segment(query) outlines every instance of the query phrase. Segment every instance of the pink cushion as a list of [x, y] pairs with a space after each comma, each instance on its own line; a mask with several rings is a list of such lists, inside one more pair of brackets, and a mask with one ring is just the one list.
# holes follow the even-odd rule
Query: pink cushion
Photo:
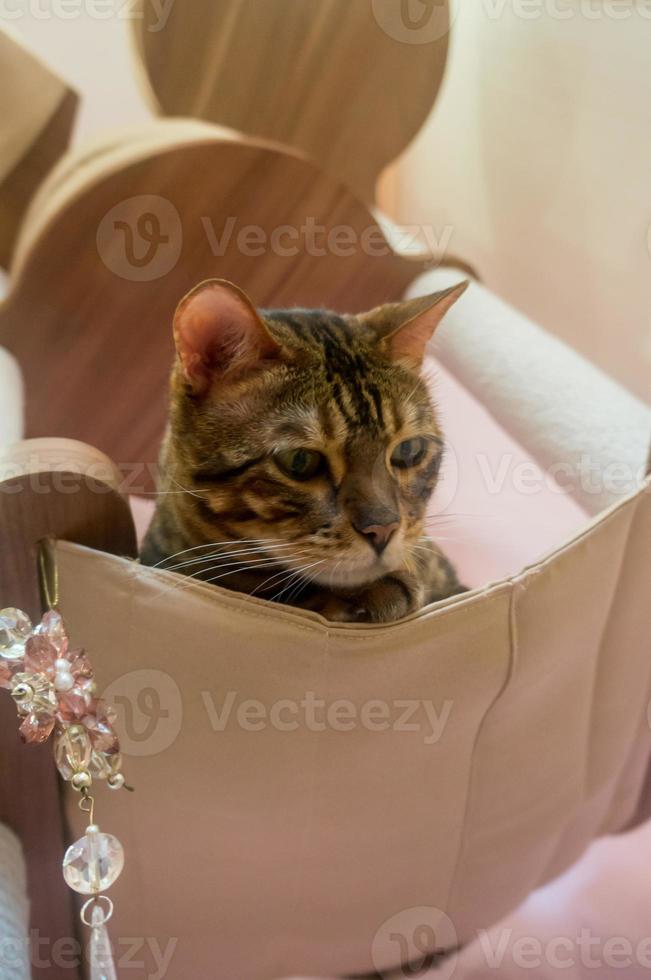
[[524, 448], [513, 439], [460, 383], [433, 359], [428, 358], [426, 369], [433, 394], [438, 405], [448, 449], [442, 471], [442, 478], [428, 510], [433, 519], [427, 530], [455, 563], [462, 581], [473, 588], [517, 574], [527, 565], [562, 543], [588, 522], [586, 512], [549, 475], [545, 474]]
[[[477, 587], [519, 573], [523, 567], [557, 546], [587, 523], [588, 517], [581, 507], [556, 484], [506, 432], [468, 391], [433, 359], [429, 358], [425, 369], [439, 409], [448, 446], [440, 483], [429, 508], [428, 531], [454, 563], [463, 582], [470, 587]], [[145, 531], [154, 508], [153, 499], [132, 498], [131, 505], [140, 540]]]

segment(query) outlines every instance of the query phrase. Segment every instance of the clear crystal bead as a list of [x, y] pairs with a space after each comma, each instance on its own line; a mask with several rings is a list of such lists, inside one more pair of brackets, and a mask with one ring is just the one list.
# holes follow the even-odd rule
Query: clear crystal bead
[[32, 632], [32, 623], [23, 611], [13, 608], [0, 609], [0, 658], [11, 661], [21, 659], [24, 655], [25, 642]]
[[91, 774], [95, 777], [102, 780], [121, 771], [122, 765], [122, 755], [119, 753], [108, 756], [103, 753], [93, 750], [88, 768]]
[[55, 740], [54, 750], [56, 765], [63, 779], [70, 780], [76, 772], [87, 770], [91, 758], [92, 746], [88, 735], [82, 725], [71, 725], [58, 735]]
[[63, 862], [63, 873], [66, 883], [76, 892], [88, 895], [100, 893], [108, 889], [120, 875], [124, 865], [124, 853], [122, 845], [113, 835], [102, 833], [93, 825], [86, 829], [86, 835], [70, 846], [66, 851]]
[[41, 674], [34, 674], [30, 672], [16, 672], [12, 678], [12, 690], [23, 684], [28, 686], [33, 692], [32, 696], [18, 705], [19, 711], [36, 710], [53, 713], [57, 706], [57, 701], [53, 686], [48, 677]]

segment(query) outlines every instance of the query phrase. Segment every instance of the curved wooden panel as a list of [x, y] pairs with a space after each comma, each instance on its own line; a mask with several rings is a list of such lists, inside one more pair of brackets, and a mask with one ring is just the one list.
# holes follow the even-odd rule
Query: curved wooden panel
[[59, 435], [91, 442], [122, 465], [139, 464], [129, 489], [146, 490], [153, 486], [152, 471], [165, 421], [167, 382], [172, 359], [171, 321], [177, 300], [198, 281], [215, 275], [241, 284], [260, 306], [327, 306], [352, 313], [402, 296], [409, 282], [435, 261], [429, 256], [406, 258], [393, 253], [374, 218], [342, 185], [321, 173], [313, 163], [270, 144], [238, 139], [206, 125], [161, 123], [131, 139], [111, 140], [74, 161], [64, 160], [35, 200], [16, 251], [11, 292], [0, 312], [0, 342], [15, 354], [26, 376], [28, 436]]
[[67, 149], [78, 105], [78, 96], [67, 84], [15, 38], [3, 31], [0, 22], [0, 266], [8, 267], [21, 220], [32, 196], [47, 173]]
[[135, 14], [130, 21], [135, 35], [135, 47], [156, 108], [165, 115], [190, 116], [226, 125], [247, 134], [275, 139], [304, 151], [366, 201], [372, 201], [379, 172], [403, 151], [423, 124], [435, 101], [446, 65], [450, 19], [448, 0], [263, 0], [189, 0], [160, 7], [143, 0], [135, 0]]

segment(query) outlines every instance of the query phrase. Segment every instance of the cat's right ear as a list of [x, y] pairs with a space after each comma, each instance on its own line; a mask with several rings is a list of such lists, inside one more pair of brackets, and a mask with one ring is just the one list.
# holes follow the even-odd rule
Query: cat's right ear
[[180, 363], [186, 379], [196, 394], [205, 394], [217, 378], [234, 379], [267, 361], [278, 359], [281, 347], [272, 336], [252, 303], [243, 291], [228, 281], [215, 279], [200, 283], [180, 301], [174, 316], [174, 338]]

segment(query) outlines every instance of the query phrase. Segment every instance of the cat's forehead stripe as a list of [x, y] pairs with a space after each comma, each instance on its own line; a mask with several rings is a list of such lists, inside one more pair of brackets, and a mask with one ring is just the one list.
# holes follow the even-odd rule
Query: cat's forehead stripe
[[322, 310], [293, 309], [262, 311], [272, 330], [293, 334], [303, 348], [308, 348], [319, 358], [325, 389], [313, 392], [318, 405], [295, 411], [296, 437], [302, 432], [308, 440], [323, 439], [328, 442], [350, 443], [361, 431], [390, 439], [405, 429], [415, 429], [426, 422], [430, 406], [424, 401], [418, 385], [407, 395], [390, 387], [385, 377], [375, 375], [368, 359], [367, 339], [363, 326], [357, 319]]

